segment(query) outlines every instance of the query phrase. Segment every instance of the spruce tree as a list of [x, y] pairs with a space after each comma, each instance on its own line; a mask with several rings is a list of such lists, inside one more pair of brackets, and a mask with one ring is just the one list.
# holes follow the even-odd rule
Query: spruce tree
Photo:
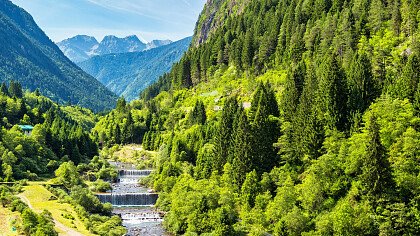
[[9, 93], [7, 85], [5, 82], [2, 82], [0, 89], [1, 94], [5, 96], [9, 96]]
[[324, 58], [319, 68], [317, 73], [319, 81], [318, 85], [317, 108], [317, 112], [320, 120], [326, 128], [331, 130], [336, 129], [343, 131], [346, 129], [347, 121], [347, 102], [348, 98], [347, 93], [346, 79], [336, 58], [337, 57], [327, 54]]
[[127, 103], [124, 97], [125, 96], [123, 96], [119, 98], [117, 102], [116, 110], [120, 112], [125, 112], [126, 110]]
[[309, 157], [310, 159], [318, 157], [318, 152], [322, 146], [324, 133], [322, 124], [319, 122], [316, 107], [317, 104], [313, 102], [317, 96], [318, 84], [314, 74], [314, 70], [311, 66], [306, 77], [303, 90], [296, 113], [291, 126], [288, 132], [290, 141], [284, 144], [282, 152], [285, 155], [281, 155], [285, 158], [287, 162], [300, 166], [303, 159]]
[[17, 86], [15, 82], [16, 81], [11, 80], [9, 85], [9, 89], [8, 93], [10, 97], [16, 97], [16, 92], [15, 94], [17, 87]]
[[373, 33], [375, 33], [380, 30], [385, 20], [385, 7], [383, 3], [383, 0], [372, 0], [370, 4], [369, 15], [369, 25], [372, 32]]
[[254, 43], [253, 38], [254, 36], [252, 31], [250, 30], [249, 29], [246, 33], [245, 40], [243, 45], [242, 58], [242, 66], [245, 68], [249, 68], [252, 66], [254, 55]]
[[128, 113], [126, 121], [123, 128], [124, 132], [124, 143], [133, 143], [134, 137], [134, 122], [131, 113], [131, 111], [128, 111]]
[[216, 170], [221, 171], [224, 165], [228, 162], [228, 158], [233, 146], [233, 139], [234, 139], [233, 135], [235, 127], [234, 122], [236, 114], [238, 110], [238, 102], [236, 97], [233, 96], [226, 99], [221, 116], [220, 121], [218, 124], [216, 133], [215, 137], [215, 141], [216, 157], [213, 163], [213, 169]]
[[374, 78], [372, 74], [372, 70], [370, 61], [368, 57], [364, 54], [356, 54], [353, 59], [351, 63], [350, 68], [348, 75], [348, 89], [349, 93], [348, 102], [348, 114], [350, 119], [356, 114], [362, 114], [369, 106], [379, 94], [380, 89], [378, 84]]
[[387, 155], [387, 151], [381, 142], [379, 126], [377, 122], [376, 115], [372, 114], [367, 125], [367, 137], [370, 137], [366, 146], [366, 153], [362, 161], [361, 173], [359, 177], [365, 191], [370, 195], [377, 196], [386, 192], [392, 185], [392, 176], [390, 166]]
[[400, 35], [401, 29], [402, 18], [401, 13], [401, 9], [400, 11], [401, 5], [401, 1], [399, 0], [393, 0], [392, 3], [392, 10], [391, 14], [392, 16], [391, 21], [391, 25], [392, 29], [397, 36]]
[[198, 100], [195, 104], [193, 109], [190, 113], [189, 115], [188, 122], [191, 126], [194, 125], [198, 124], [199, 125], [204, 125], [206, 121], [206, 113], [204, 104], [202, 101]]
[[255, 170], [246, 174], [246, 178], [241, 188], [241, 195], [242, 201], [245, 207], [249, 209], [253, 208], [255, 204], [255, 199], [259, 193], [260, 189], [258, 178], [258, 176]]
[[122, 143], [121, 136], [121, 130], [119, 124], [117, 124], [115, 128], [114, 134], [113, 137], [114, 135], [115, 144], [120, 144]]
[[397, 82], [397, 91], [398, 97], [402, 99], [409, 99], [412, 101], [414, 100], [414, 96], [419, 83], [420, 73], [420, 62], [418, 56], [414, 54], [413, 54], [409, 57], [408, 61], [405, 66], [401, 77]]
[[245, 111], [240, 107], [237, 113], [238, 124], [234, 134], [233, 153], [232, 167], [234, 171], [235, 175], [235, 181], [240, 187], [243, 182], [245, 175], [249, 172], [254, 169], [253, 165], [252, 155], [252, 151], [255, 146], [252, 141], [252, 137], [251, 128], [248, 121]]
[[299, 101], [300, 96], [302, 92], [304, 80], [305, 79], [306, 71], [304, 62], [302, 61], [292, 70], [290, 70], [286, 79], [286, 83], [284, 91], [282, 96], [281, 105], [284, 118], [285, 116], [285, 121], [291, 122], [295, 114]]
[[252, 126], [253, 148], [253, 165], [260, 174], [271, 169], [273, 167], [278, 164], [277, 154], [273, 145], [278, 139], [280, 135], [280, 128], [277, 121], [274, 117], [279, 114], [275, 97], [274, 92], [268, 84], [263, 86], [261, 93], [257, 93], [254, 95], [259, 97], [253, 97], [253, 106], [257, 106], [255, 114], [253, 114]]

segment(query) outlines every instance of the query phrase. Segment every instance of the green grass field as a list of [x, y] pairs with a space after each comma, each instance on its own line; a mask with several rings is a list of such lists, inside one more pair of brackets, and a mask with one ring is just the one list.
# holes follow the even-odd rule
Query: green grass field
[[[45, 209], [51, 212], [54, 219], [59, 222], [63, 225], [80, 233], [87, 236], [94, 235], [87, 230], [83, 223], [79, 218], [74, 210], [70, 204], [64, 203], [59, 203], [58, 200], [50, 200], [53, 194], [44, 187], [40, 185], [36, 185], [35, 186], [33, 182], [32, 185], [24, 187], [24, 192], [19, 195], [23, 200], [27, 200], [32, 208], [37, 212], [40, 212]], [[58, 232], [63, 232], [63, 229], [59, 227], [55, 227]]]
[[14, 220], [19, 220], [19, 213], [15, 212], [11, 212], [11, 211], [5, 208], [3, 208], [0, 204], [0, 236], [10, 236], [19, 235], [15, 230], [15, 233], [12, 229]]
[[141, 164], [143, 163], [146, 167], [147, 169], [147, 166], [152, 164], [153, 159], [157, 154], [157, 152], [149, 151], [143, 149], [142, 145], [134, 144], [128, 144], [130, 145], [121, 146], [118, 151], [114, 152], [111, 159], [126, 163]]

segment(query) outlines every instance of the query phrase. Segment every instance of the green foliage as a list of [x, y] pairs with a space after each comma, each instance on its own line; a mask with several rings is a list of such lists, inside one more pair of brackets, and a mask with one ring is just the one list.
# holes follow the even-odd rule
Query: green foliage
[[[141, 114], [146, 132], [143, 141], [144, 148], [158, 151], [156, 171], [151, 178], [151, 183], [156, 190], [161, 192], [157, 205], [167, 212], [165, 227], [174, 234], [202, 235], [411, 235], [419, 224], [418, 209], [419, 165], [418, 154], [419, 100], [418, 65], [419, 1], [350, 0], [234, 1], [222, 1], [209, 1], [200, 17], [193, 41], [193, 45], [179, 62], [155, 84], [144, 91], [140, 100], [129, 105], [133, 114]], [[114, 110], [103, 122], [111, 124], [103, 133], [124, 126]]]
[[55, 183], [64, 185], [65, 187], [69, 189], [73, 187], [82, 183], [82, 181], [79, 174], [76, 169], [76, 167], [73, 162], [65, 162], [60, 165], [60, 166], [55, 172], [56, 177], [54, 181]]
[[94, 140], [99, 143], [103, 147], [109, 147], [115, 144], [141, 143], [145, 136], [147, 130], [147, 126], [152, 124], [148, 113], [138, 113], [138, 112], [133, 105], [127, 104], [124, 98], [119, 98], [117, 105], [117, 109], [112, 111], [100, 119], [96, 124], [92, 131]]
[[1, 3], [1, 19], [0, 23], [3, 36], [1, 40], [0, 54], [3, 59], [0, 68], [0, 82], [8, 82], [13, 79], [21, 84], [10, 82], [9, 95], [12, 97], [22, 98], [22, 88], [34, 91], [37, 89], [50, 98], [55, 101], [63, 104], [68, 103], [88, 107], [96, 111], [100, 111], [113, 108], [115, 104], [116, 96], [108, 90], [97, 80], [83, 71], [65, 57], [59, 49], [45, 34], [37, 25], [30, 14], [15, 5], [11, 1], [6, 1]]
[[[51, 176], [60, 163], [60, 158], [62, 161], [71, 160], [77, 164], [88, 160], [97, 153], [97, 145], [93, 142], [88, 133], [85, 129], [88, 129], [88, 124], [84, 127], [79, 125], [78, 121], [81, 119], [94, 119], [93, 113], [89, 110], [76, 107], [61, 107], [37, 93], [26, 93], [21, 96], [9, 97], [9, 90], [6, 95], [0, 95], [0, 112], [4, 118], [0, 122], [1, 127], [0, 158], [2, 159], [0, 177], [11, 181], [14, 179], [18, 180], [23, 178], [35, 180], [39, 176]], [[25, 135], [17, 125], [35, 125], [31, 135]], [[78, 113], [70, 112], [75, 110], [84, 111], [83, 118], [79, 117]], [[13, 82], [13, 86], [20, 87], [19, 82]], [[3, 89], [8, 87], [4, 84]]]
[[17, 226], [19, 232], [25, 235], [50, 236], [57, 236], [58, 234], [54, 228], [54, 222], [50, 212], [45, 210], [38, 214], [32, 210], [14, 194], [18, 194], [19, 188], [16, 184], [13, 188], [6, 187], [4, 186], [0, 186], [0, 201], [3, 207], [7, 207], [13, 211], [18, 211], [21, 215], [21, 225], [20, 222]]

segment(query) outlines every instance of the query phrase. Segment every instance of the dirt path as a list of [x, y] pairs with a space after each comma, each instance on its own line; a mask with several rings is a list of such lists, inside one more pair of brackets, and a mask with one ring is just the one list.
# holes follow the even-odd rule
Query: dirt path
[[[59, 235], [64, 236], [84, 236], [84, 235], [64, 225], [58, 221], [54, 219], [55, 227], [59, 229]], [[30, 209], [34, 210], [30, 202], [25, 196], [19, 195], [19, 196], [22, 200], [24, 202], [28, 205]]]

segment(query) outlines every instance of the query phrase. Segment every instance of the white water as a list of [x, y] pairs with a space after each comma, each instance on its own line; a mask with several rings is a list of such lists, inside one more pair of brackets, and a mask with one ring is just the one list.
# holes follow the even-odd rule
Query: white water
[[97, 196], [101, 202], [110, 202], [114, 207], [113, 213], [120, 215], [123, 221], [123, 224], [128, 230], [127, 236], [146, 235], [166, 235], [161, 225], [163, 221], [163, 216], [154, 210], [153, 206], [158, 198], [158, 194], [152, 192], [151, 190], [139, 185], [139, 180], [151, 174], [152, 170], [135, 170], [131, 164], [121, 163], [110, 163], [120, 169], [117, 183], [112, 184], [113, 189], [111, 193], [98, 193]]

